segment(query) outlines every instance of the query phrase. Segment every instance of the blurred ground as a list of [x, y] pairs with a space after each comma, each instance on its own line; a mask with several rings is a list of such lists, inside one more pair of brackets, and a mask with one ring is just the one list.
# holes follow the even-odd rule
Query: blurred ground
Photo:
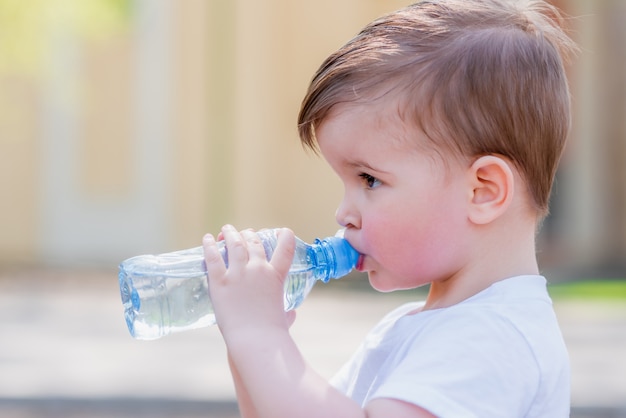
[[[78, 418], [130, 417], [229, 418], [237, 416], [233, 390], [227, 368], [224, 348], [216, 328], [187, 332], [148, 342], [133, 340], [128, 334], [123, 318], [115, 271], [5, 270], [0, 272], [0, 417], [12, 418], [51, 417]], [[555, 305], [570, 352], [572, 364], [572, 418], [626, 417], [626, 362], [622, 361], [626, 350], [626, 302], [614, 302], [558, 300]], [[323, 376], [330, 376], [352, 352], [364, 334], [382, 314], [408, 298], [409, 294], [376, 294], [337, 285], [332, 288], [318, 286], [299, 311], [293, 334], [305, 355]]]

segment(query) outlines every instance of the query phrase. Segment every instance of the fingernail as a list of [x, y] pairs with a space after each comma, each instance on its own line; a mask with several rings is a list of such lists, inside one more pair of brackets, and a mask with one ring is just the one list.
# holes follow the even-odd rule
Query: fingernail
[[205, 234], [203, 238], [203, 243], [209, 245], [213, 244], [215, 243], [215, 239], [212, 234]]

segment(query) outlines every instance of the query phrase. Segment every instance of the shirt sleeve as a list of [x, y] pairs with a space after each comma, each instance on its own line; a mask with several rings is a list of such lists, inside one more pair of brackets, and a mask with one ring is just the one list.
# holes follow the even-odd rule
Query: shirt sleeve
[[[367, 337], [360, 345], [349, 361], [343, 365], [331, 379], [329, 383], [338, 390], [343, 393], [350, 393], [354, 389], [356, 377], [363, 372], [363, 361], [366, 356], [369, 337], [377, 341], [381, 338], [380, 335], [384, 334], [396, 323], [398, 319], [404, 316], [409, 312], [413, 311], [422, 307], [425, 302], [410, 302], [399, 306], [386, 314], [368, 333]], [[373, 369], [370, 374], [374, 375], [378, 373], [378, 363], [375, 371]]]

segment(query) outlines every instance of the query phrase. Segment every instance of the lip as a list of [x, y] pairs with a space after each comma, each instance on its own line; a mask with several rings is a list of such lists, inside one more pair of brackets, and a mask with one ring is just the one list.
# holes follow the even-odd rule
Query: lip
[[363, 269], [363, 265], [365, 256], [362, 254], [360, 254], [356, 265], [355, 268], [357, 271], [361, 272], [365, 271]]

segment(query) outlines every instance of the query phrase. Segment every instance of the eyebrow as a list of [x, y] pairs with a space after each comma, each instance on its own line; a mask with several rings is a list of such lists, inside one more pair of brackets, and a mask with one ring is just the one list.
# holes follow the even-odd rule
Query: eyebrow
[[361, 160], [351, 159], [347, 159], [345, 165], [351, 168], [360, 169], [366, 169], [372, 171], [373, 171], [384, 174], [388, 172], [385, 171], [374, 167], [372, 165], [365, 161]]

